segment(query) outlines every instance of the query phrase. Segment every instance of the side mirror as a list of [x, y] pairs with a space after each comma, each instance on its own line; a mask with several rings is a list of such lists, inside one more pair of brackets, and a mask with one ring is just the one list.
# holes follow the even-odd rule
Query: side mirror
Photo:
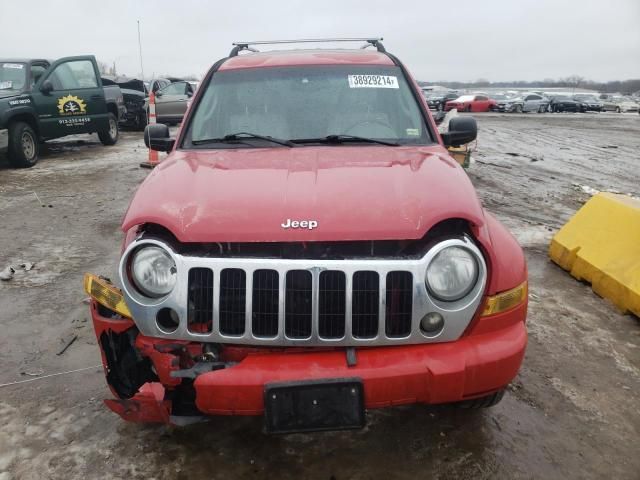
[[175, 139], [171, 138], [169, 134], [169, 129], [167, 125], [161, 124], [151, 124], [146, 126], [144, 133], [144, 140], [146, 147], [156, 151], [169, 152], [172, 150], [175, 143]]
[[448, 132], [441, 134], [444, 144], [447, 147], [454, 146], [455, 147], [469, 143], [476, 139], [477, 135], [477, 124], [474, 118], [470, 117], [455, 117], [450, 120]]
[[50, 94], [53, 90], [53, 85], [50, 80], [45, 80], [41, 86], [40, 89], [42, 93], [46, 95]]
[[193, 91], [188, 91], [186, 94], [188, 98], [189, 98], [193, 97], [194, 93]]
[[156, 97], [161, 97], [163, 94], [161, 90], [158, 90], [154, 93]]

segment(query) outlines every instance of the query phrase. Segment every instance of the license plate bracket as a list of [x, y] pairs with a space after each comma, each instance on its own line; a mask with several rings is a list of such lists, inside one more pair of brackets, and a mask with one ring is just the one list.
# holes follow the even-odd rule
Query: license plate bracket
[[356, 429], [364, 427], [365, 423], [364, 394], [362, 381], [356, 377], [346, 379], [329, 379], [269, 384], [265, 386], [265, 425], [267, 433], [288, 433], [333, 430]]

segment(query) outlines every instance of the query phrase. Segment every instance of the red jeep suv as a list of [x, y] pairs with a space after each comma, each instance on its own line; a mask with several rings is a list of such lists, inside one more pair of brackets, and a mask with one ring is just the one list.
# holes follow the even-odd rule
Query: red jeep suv
[[521, 365], [526, 345], [527, 271], [523, 252], [513, 237], [481, 205], [468, 176], [446, 149], [473, 141], [477, 132], [473, 117], [452, 118], [447, 134], [439, 134], [417, 85], [402, 63], [376, 39], [365, 39], [373, 49], [254, 51], [258, 43], [237, 43], [230, 55], [214, 64], [202, 82], [175, 139], [164, 125], [149, 125], [144, 133], [148, 147], [170, 153], [139, 187], [123, 221], [124, 240], [117, 288], [104, 278], [87, 274], [85, 284], [108, 383], [116, 398], [105, 403], [126, 420], [186, 424], [214, 415], [264, 415], [266, 432], [277, 433], [362, 427], [368, 409], [415, 403], [490, 406], [498, 402]]

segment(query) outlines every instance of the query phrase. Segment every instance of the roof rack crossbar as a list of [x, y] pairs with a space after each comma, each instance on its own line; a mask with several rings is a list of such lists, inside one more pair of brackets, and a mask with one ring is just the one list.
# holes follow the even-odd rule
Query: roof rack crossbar
[[240, 51], [244, 50], [257, 51], [249, 46], [258, 45], [291, 44], [298, 43], [318, 43], [341, 42], [367, 42], [367, 45], [371, 45], [376, 47], [378, 51], [384, 53], [386, 51], [382, 43], [383, 37], [364, 37], [362, 38], [334, 38], [312, 39], [281, 40], [261, 41], [234, 42], [231, 44], [235, 47], [230, 52], [229, 57], [237, 56]]

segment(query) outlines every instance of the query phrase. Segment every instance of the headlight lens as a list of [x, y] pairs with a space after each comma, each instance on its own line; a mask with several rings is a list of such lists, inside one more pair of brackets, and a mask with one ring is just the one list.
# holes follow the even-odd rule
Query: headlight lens
[[160, 247], [154, 246], [150, 246], [142, 248], [135, 252], [131, 264], [131, 273], [132, 279], [136, 287], [145, 295], [154, 298], [162, 297], [170, 293], [173, 289], [176, 283], [177, 275], [177, 271], [175, 263], [167, 251]]
[[473, 288], [477, 281], [479, 268], [478, 263], [474, 255], [468, 250], [464, 248], [456, 246], [451, 246], [443, 249], [434, 257], [427, 268], [426, 275], [426, 285], [430, 293], [440, 300], [445, 301], [456, 301], [466, 296]]

